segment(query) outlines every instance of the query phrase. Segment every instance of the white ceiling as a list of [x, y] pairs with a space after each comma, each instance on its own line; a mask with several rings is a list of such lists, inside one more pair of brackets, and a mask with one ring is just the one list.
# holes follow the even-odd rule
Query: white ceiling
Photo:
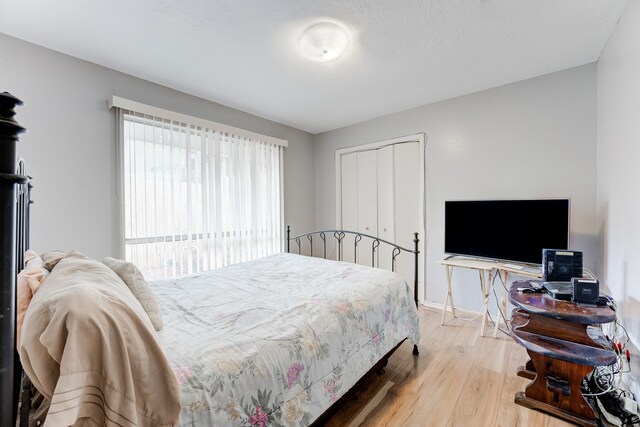
[[[61, 52], [313, 133], [319, 133], [421, 105], [596, 61], [622, 13], [626, 0], [0, 0], [0, 32]], [[304, 29], [323, 18], [338, 21], [351, 30], [353, 41], [344, 56], [328, 63], [309, 62], [298, 50], [297, 41]]]

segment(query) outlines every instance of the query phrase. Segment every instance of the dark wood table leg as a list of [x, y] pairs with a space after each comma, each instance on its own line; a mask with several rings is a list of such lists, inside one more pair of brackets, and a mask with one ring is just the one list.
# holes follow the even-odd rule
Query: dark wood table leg
[[580, 389], [581, 381], [588, 373], [592, 371], [593, 367], [564, 361], [548, 357], [528, 350], [529, 355], [535, 368], [535, 378], [526, 388], [524, 393], [518, 392], [515, 397], [515, 403], [525, 407], [542, 411], [582, 426], [597, 426], [598, 424], [593, 410], [583, 396]]
[[517, 369], [517, 375], [524, 378], [532, 380], [536, 378], [536, 373], [535, 368], [531, 360], [528, 360], [524, 366], [519, 366]]

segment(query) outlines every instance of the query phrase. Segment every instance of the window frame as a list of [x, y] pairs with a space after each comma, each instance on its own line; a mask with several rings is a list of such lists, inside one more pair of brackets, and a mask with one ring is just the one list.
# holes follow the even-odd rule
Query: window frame
[[[171, 234], [162, 233], [157, 236], [127, 238], [125, 226], [125, 208], [124, 133], [125, 115], [142, 115], [143, 122], [147, 116], [153, 119], [167, 120], [171, 123], [179, 123], [187, 131], [214, 131], [226, 135], [248, 139], [252, 141], [282, 147], [279, 151], [278, 167], [279, 179], [279, 235], [278, 250], [283, 251], [285, 246], [284, 221], [284, 161], [283, 149], [288, 146], [288, 141], [200, 118], [144, 104], [113, 95], [108, 101], [109, 109], [115, 108], [117, 112], [116, 116], [117, 132], [117, 197], [119, 204], [118, 233], [118, 245], [121, 258], [126, 258], [126, 246], [128, 242], [141, 240], [135, 243], [153, 243], [163, 241], [179, 241], [200, 239], [204, 236], [204, 230], [197, 230], [193, 233]], [[230, 236], [232, 230], [223, 231], [211, 230], [207, 233], [208, 239], [217, 234]]]

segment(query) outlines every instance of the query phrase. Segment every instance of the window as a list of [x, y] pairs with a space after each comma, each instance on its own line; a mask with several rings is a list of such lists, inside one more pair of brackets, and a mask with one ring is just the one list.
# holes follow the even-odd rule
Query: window
[[136, 264], [148, 279], [174, 277], [258, 258], [282, 251], [282, 162], [284, 141], [114, 97], [110, 103], [118, 108], [120, 171], [123, 206], [122, 216], [125, 258]]

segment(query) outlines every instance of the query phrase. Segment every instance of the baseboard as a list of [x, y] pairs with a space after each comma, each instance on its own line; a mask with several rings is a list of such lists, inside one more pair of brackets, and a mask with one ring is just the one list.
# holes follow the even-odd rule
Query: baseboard
[[[419, 304], [429, 309], [433, 309], [437, 310], [441, 312], [444, 310], [444, 304], [431, 301], [423, 301]], [[477, 316], [481, 315], [481, 311], [474, 311], [457, 307], [455, 308], [457, 314], [461, 314], [467, 316]], [[449, 312], [450, 314], [450, 307]]]

